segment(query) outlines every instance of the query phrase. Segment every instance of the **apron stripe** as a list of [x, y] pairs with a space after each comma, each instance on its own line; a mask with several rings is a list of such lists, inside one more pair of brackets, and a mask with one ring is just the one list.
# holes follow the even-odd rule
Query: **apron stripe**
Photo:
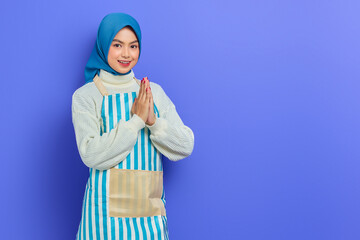
[[103, 218], [100, 217], [104, 215], [102, 206], [104, 205], [104, 201], [103, 199], [104, 197], [102, 191], [103, 186], [102, 185], [103, 171], [99, 171], [99, 183], [98, 187], [99, 191], [98, 190], [99, 204], [99, 217], [100, 235], [100, 239], [103, 240], [104, 238], [104, 225]]
[[[130, 118], [129, 105], [129, 98], [128, 93], [125, 93], [124, 96], [125, 113], [125, 119], [127, 122]], [[131, 154], [132, 156], [131, 152], [127, 157], [126, 165], [126, 169], [131, 169], [130, 162], [131, 164]]]
[[84, 211], [83, 222], [83, 238], [84, 240], [88, 239], [86, 237], [87, 228], [86, 227], [86, 214], [87, 216], [86, 211], [87, 200], [88, 192], [88, 181], [87, 183], [86, 186], [87, 184], [85, 195]]
[[162, 239], [162, 236], [160, 228], [159, 220], [158, 218], [160, 217], [156, 216], [155, 215], [154, 219], [157, 231], [157, 239], [160, 239], [158, 240]]
[[151, 240], [154, 240], [154, 232], [152, 224], [151, 217], [147, 217], [147, 221], [150, 233], [150, 236]]
[[145, 228], [144, 222], [144, 218], [140, 218], [140, 224], [142, 232], [143, 239], [147, 239], [146, 229]]
[[166, 203], [165, 196], [165, 191], [163, 187], [162, 195], [161, 199], [165, 207]]
[[[152, 149], [150, 135], [149, 133], [148, 138], [148, 151], [149, 149], [148, 156], [148, 169], [146, 169], [150, 171], [153, 170], [152, 167], [152, 161], [151, 159], [152, 153], [153, 147]], [[149, 132], [151, 131], [149, 130], [148, 130]]]
[[[158, 160], [159, 158], [157, 153], [157, 149], [153, 146], [152, 146], [154, 153], [154, 171], [159, 171], [158, 167], [159, 165]], [[159, 113], [157, 108], [155, 104], [154, 105], [154, 111], [157, 117], [159, 117]]]
[[[133, 153], [133, 158], [131, 160], [131, 169], [139, 169], [139, 145], [141, 145], [141, 143], [138, 138], [132, 151]], [[130, 104], [131, 102], [131, 107], [136, 97], [136, 92], [132, 92], [131, 95], [131, 100], [129, 102], [129, 109], [131, 109]]]
[[158, 152], [159, 158], [160, 171], [163, 171], [162, 159], [162, 155], [159, 153]]
[[126, 225], [127, 231], [127, 240], [131, 240], [131, 228], [129, 218], [125, 218]]
[[146, 138], [147, 140], [147, 152], [148, 150], [147, 159], [145, 161], [145, 170], [150, 170], [149, 162], [151, 161], [151, 144], [150, 135], [150, 131], [147, 127], [146, 130], [148, 134]]
[[144, 239], [143, 230], [140, 222], [141, 220], [141, 218], [139, 217], [137, 218], [136, 219], [136, 224], [138, 231], [138, 239], [142, 240]]
[[155, 171], [159, 170], [157, 168], [157, 149], [155, 148], [153, 148], [154, 152], [154, 157], [153, 161], [154, 165], [154, 171]]
[[110, 217], [111, 225], [111, 239], [113, 240], [117, 239], [115, 237], [115, 221], [113, 217]]
[[115, 128], [115, 125], [116, 127], [118, 122], [117, 111], [116, 96], [117, 95], [113, 95], [111, 96], [112, 98], [113, 117], [113, 128]]
[[151, 221], [152, 228], [153, 230], [152, 236], [155, 240], [159, 240], [156, 238], [155, 238], [157, 235], [157, 230], [156, 226], [155, 221], [156, 216], [152, 217], [150, 217]]
[[145, 129], [141, 129], [141, 167], [140, 169], [144, 170], [145, 168], [145, 145], [146, 147], [145, 140]]
[[107, 222], [108, 232], [107, 230], [108, 238], [106, 239], [112, 239], [112, 234], [111, 225], [111, 221], [110, 217], [107, 218]]
[[132, 222], [131, 220], [130, 225], [132, 229], [132, 237], [135, 236], [135, 239], [139, 239], [139, 234], [137, 225], [136, 220], [136, 218], [132, 218]]
[[90, 174], [89, 183], [89, 194], [88, 201], [89, 199], [88, 210], [88, 216], [89, 214], [88, 218], [89, 234], [91, 237], [93, 233], [92, 232], [92, 179], [91, 175], [92, 173], [92, 169], [90, 169], [90, 173], [89, 176]]
[[139, 143], [138, 145], [138, 140], [137, 140], [134, 146], [134, 161], [132, 161], [133, 165], [132, 163], [133, 166], [131, 166], [131, 169], [139, 169], [138, 166], [138, 147]]
[[120, 98], [120, 94], [116, 94], [116, 101], [117, 117], [117, 122], [119, 122], [121, 118], [121, 111]]
[[125, 218], [121, 218], [121, 223], [123, 234], [123, 240], [127, 240], [128, 239], [127, 236], [127, 227], [126, 220]]
[[168, 234], [169, 234], [168, 230], [167, 221], [167, 217], [165, 216], [163, 216], [164, 223], [163, 223], [165, 227], [166, 240], [167, 239], [168, 240], [169, 238]]
[[106, 128], [106, 132], [110, 132], [111, 129], [109, 127], [109, 109], [108, 100], [107, 96], [104, 100], [104, 106], [105, 110], [104, 111], [106, 118], [104, 119]]
[[92, 234], [91, 234], [94, 239], [96, 239], [96, 215], [94, 214], [96, 207], [94, 203], [95, 203], [95, 199], [96, 191], [97, 187], [95, 187], [95, 174], [96, 170], [92, 168], [90, 168], [91, 171], [90, 176], [92, 180], [91, 181], [92, 196], [91, 199], [92, 204], [90, 205], [92, 210], [91, 209], [92, 215], [92, 223], [91, 221], [92, 227]]
[[106, 171], [102, 171], [102, 208], [103, 222], [104, 228], [103, 226], [104, 235], [104, 239], [108, 239], [107, 222], [107, 211], [106, 206], [107, 208], [106, 197], [107, 196], [106, 189], [107, 171], [105, 170]]
[[[123, 110], [125, 109], [124, 99], [124, 95], [117, 94], [119, 103], [120, 106], [118, 111], [119, 117], [119, 118], [124, 120], [124, 118], [126, 122], [125, 114]], [[128, 160], [128, 155], [127, 158], [120, 162], [118, 166], [119, 169], [125, 169], [126, 163]]]
[[126, 120], [127, 122], [130, 118], [130, 114], [129, 103], [129, 98], [128, 93], [125, 93], [124, 96], [125, 108], [125, 112]]
[[98, 187], [97, 187], [99, 183], [99, 170], [95, 170], [95, 187], [96, 185], [95, 192], [95, 218], [96, 234], [96, 238], [100, 240], [100, 234], [99, 217], [99, 201], [98, 203], [99, 198], [99, 194]]
[[105, 105], [105, 96], [103, 99], [101, 114], [103, 120], [103, 124], [104, 132], [107, 132], [106, 123], [105, 108], [106, 108]]
[[159, 113], [157, 108], [155, 104], [154, 105], [154, 111], [157, 117], [159, 117]]
[[[86, 239], [90, 239], [90, 233], [89, 228], [88, 226], [90, 225], [89, 216], [88, 216], [85, 217], [86, 233]], [[89, 200], [90, 190], [90, 186], [88, 187], [87, 196], [87, 200], [86, 207], [87, 211], [85, 213], [88, 215], [89, 207], [90, 209]], [[88, 185], [90, 181], [90, 177], [88, 183]]]
[[164, 240], [168, 240], [166, 232], [166, 227], [165, 223], [164, 216], [161, 216], [162, 224], [161, 226], [163, 227], [164, 236]]
[[112, 96], [108, 96], [108, 103], [109, 115], [108, 120], [109, 118], [109, 133], [113, 128], [114, 124], [113, 123], [113, 111]]
[[119, 228], [119, 218], [113, 218], [114, 220], [114, 227], [115, 235], [115, 239], [118, 240], [120, 239]]
[[[138, 149], [138, 138], [131, 152], [130, 153], [130, 162], [129, 166], [131, 166], [127, 169], [134, 169], [134, 165], [136, 164], [136, 160], [135, 153], [138, 154], [137, 151], [135, 151], [135, 146], [136, 144], [136, 149]], [[130, 114], [133, 101], [134, 101], [134, 94], [130, 94], [129, 92], [128, 97], [128, 101], [127, 101], [129, 117], [128, 120], [130, 120], [131, 116]], [[135, 92], [135, 96], [136, 98], [136, 94]]]

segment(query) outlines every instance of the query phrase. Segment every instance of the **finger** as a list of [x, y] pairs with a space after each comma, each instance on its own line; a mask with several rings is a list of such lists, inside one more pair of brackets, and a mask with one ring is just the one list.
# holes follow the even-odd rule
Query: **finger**
[[150, 87], [147, 87], [146, 90], [146, 100], [149, 104], [150, 103], [151, 97], [152, 96], [151, 92]]
[[142, 84], [143, 96], [142, 95], [143, 99], [143, 101], [146, 97], [146, 93], [147, 85], [147, 81], [145, 77], [144, 80]]
[[154, 123], [154, 121], [156, 118], [156, 116], [154, 110], [154, 106], [153, 97], [151, 93], [150, 98], [150, 104], [148, 116], [149, 116], [148, 118], [151, 123]]
[[[146, 81], [145, 89], [150, 89], [149, 90], [151, 92], [150, 82], [146, 76], [145, 78], [145, 83]], [[147, 91], [148, 91], [148, 90], [147, 90]]]
[[147, 94], [145, 93], [144, 82], [145, 82], [144, 79], [144, 77], [142, 81], [141, 81], [139, 93], [138, 97], [140, 101], [143, 100], [144, 94]]
[[146, 92], [147, 93], [149, 85], [149, 82], [146, 76], [144, 79], [144, 88]]
[[150, 85], [148, 88], [147, 94], [149, 95], [150, 99], [150, 103], [153, 103], [153, 97]]
[[152, 94], [150, 92], [150, 102], [149, 100], [150, 108], [150, 114], [153, 114], [154, 112], [154, 106]]
[[149, 82], [148, 77], [145, 77], [146, 86], [147, 87], [145, 88], [150, 87], [150, 80]]
[[144, 85], [143, 82], [144, 84], [144, 77], [141, 82], [140, 87], [139, 94], [142, 94], [143, 93], [143, 89]]

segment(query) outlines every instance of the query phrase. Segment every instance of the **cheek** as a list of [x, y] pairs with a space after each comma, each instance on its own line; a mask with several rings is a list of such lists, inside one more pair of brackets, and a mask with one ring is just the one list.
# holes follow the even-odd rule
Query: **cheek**
[[137, 60], [136, 61], [138, 60], [139, 56], [139, 51], [137, 51], [133, 53], [133, 58]]
[[111, 47], [108, 54], [108, 60], [113, 61], [113, 59], [116, 59], [117, 55], [118, 55], [117, 50]]

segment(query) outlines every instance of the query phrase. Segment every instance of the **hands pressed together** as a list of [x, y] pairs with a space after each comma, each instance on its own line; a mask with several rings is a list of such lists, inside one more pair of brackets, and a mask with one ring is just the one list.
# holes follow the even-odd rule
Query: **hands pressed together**
[[137, 115], [141, 118], [142, 118], [145, 123], [150, 126], [154, 124], [156, 120], [156, 117], [154, 111], [154, 105], [153, 98], [150, 86], [150, 83], [147, 77], [146, 77], [141, 81], [139, 93], [132, 106], [131, 113]]

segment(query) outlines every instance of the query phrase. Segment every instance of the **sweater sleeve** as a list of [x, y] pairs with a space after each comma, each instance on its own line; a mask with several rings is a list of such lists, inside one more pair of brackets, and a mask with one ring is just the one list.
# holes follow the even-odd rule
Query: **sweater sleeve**
[[188, 156], [192, 153], [194, 145], [194, 135], [192, 131], [189, 127], [184, 125], [176, 110], [175, 106], [159, 85], [158, 86], [159, 90], [156, 97], [156, 102], [159, 107], [159, 113], [160, 117], [157, 118], [155, 123], [152, 126], [146, 125], [151, 131], [150, 138], [152, 142], [158, 150], [170, 160], [177, 161], [184, 158]]
[[114, 166], [126, 158], [126, 157], [131, 151], [136, 142], [139, 130], [141, 130], [145, 125], [144, 121], [138, 116], [134, 114], [131, 119], [127, 121], [121, 120], [114, 127], [110, 132], [104, 133], [100, 136], [100, 126], [101, 118], [97, 117], [95, 102], [91, 99], [86, 99], [75, 91], [72, 98], [72, 119], [74, 127], [78, 149], [82, 160], [86, 166], [100, 170], [105, 170]]

